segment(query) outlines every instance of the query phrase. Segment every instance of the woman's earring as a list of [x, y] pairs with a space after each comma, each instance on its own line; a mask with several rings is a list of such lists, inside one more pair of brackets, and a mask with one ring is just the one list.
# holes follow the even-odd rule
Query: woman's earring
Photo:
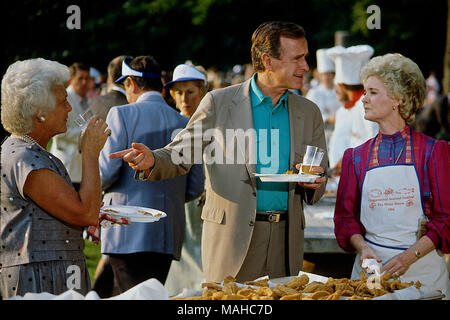
[[44, 122], [46, 120], [44, 116], [40, 116], [39, 118], [40, 122]]
[[396, 107], [394, 105], [392, 109], [395, 110], [396, 110]]

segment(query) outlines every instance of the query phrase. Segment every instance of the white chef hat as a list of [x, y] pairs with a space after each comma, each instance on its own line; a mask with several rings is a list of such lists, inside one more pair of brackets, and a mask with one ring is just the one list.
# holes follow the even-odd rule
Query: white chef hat
[[368, 45], [359, 45], [346, 48], [341, 46], [337, 46], [327, 50], [326, 52], [329, 58], [335, 62], [335, 83], [343, 83], [349, 85], [356, 85], [361, 84], [360, 76], [360, 72], [363, 66], [367, 63], [374, 52], [374, 49]]
[[328, 56], [326, 52], [329, 49], [318, 49], [316, 52], [317, 65], [317, 69], [319, 73], [328, 72], [335, 72], [335, 65], [333, 61]]

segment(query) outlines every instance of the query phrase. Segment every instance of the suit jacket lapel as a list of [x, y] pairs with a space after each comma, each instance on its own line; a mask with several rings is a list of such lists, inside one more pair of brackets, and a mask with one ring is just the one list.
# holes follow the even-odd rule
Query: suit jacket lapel
[[241, 152], [245, 158], [245, 165], [255, 192], [256, 190], [256, 178], [254, 174], [256, 171], [256, 137], [254, 134], [253, 120], [250, 93], [250, 86], [251, 78], [242, 84], [232, 99], [232, 104], [230, 108], [230, 119], [235, 129], [241, 129], [247, 134], [246, 137], [251, 134], [253, 141], [247, 140], [247, 147], [240, 146], [237, 142], [237, 152]]

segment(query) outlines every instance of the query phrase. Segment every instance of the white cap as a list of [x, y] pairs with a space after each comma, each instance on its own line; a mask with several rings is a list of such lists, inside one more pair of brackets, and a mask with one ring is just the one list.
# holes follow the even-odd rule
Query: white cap
[[335, 72], [335, 66], [334, 61], [330, 59], [326, 53], [327, 49], [318, 49], [316, 52], [317, 65], [317, 69], [319, 73], [330, 72]]
[[173, 83], [183, 81], [195, 80], [199, 80], [204, 81], [205, 87], [207, 86], [207, 82], [206, 75], [193, 66], [186, 64], [180, 64], [174, 69], [172, 81], [169, 82], [164, 85], [165, 89], [166, 88], [170, 87]]
[[356, 85], [361, 84], [360, 76], [360, 72], [363, 66], [367, 63], [374, 52], [374, 49], [368, 45], [359, 45], [346, 48], [341, 46], [337, 46], [327, 50], [326, 52], [329, 58], [333, 60], [335, 64], [335, 83], [343, 83], [349, 85]]

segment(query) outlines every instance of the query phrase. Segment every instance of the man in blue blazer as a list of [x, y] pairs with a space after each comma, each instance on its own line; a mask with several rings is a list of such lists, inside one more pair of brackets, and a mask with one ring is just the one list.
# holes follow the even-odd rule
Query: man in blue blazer
[[139, 223], [133, 222], [127, 226], [102, 228], [101, 237], [101, 253], [109, 255], [116, 282], [121, 292], [125, 291], [139, 283], [153, 277], [164, 283], [173, 259], [179, 260], [184, 237], [185, 223], [184, 203], [200, 195], [204, 187], [204, 173], [201, 165], [194, 165], [188, 174], [170, 179], [148, 183], [134, 179], [134, 170], [126, 163], [119, 159], [114, 161], [108, 157], [111, 153], [130, 147], [132, 142], [139, 142], [157, 149], [165, 146], [174, 136], [173, 132], [186, 126], [188, 119], [166, 104], [161, 94], [161, 70], [157, 62], [150, 56], [140, 56], [133, 59], [125, 59], [122, 64], [122, 76], [115, 82], [123, 82], [129, 104], [111, 108], [107, 116], [106, 120], [112, 132], [100, 155], [100, 168], [102, 179], [102, 186], [105, 191], [104, 200], [105, 205], [130, 205], [154, 208], [166, 213], [167, 217], [153, 223]]

